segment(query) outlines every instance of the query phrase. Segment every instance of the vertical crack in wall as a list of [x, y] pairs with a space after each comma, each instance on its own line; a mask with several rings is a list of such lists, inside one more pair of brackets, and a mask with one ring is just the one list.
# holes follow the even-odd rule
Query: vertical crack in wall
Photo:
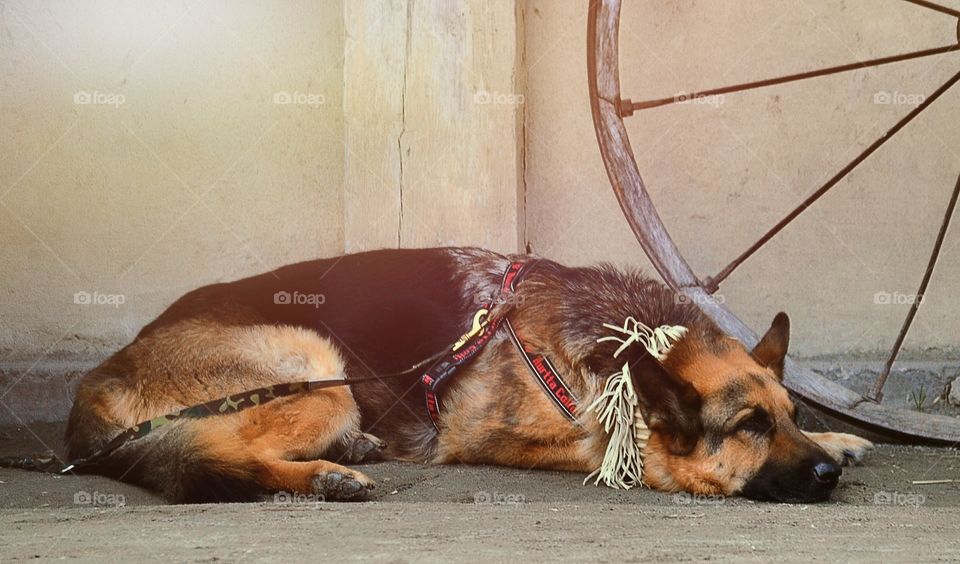
[[406, 130], [405, 113], [405, 106], [408, 68], [410, 63], [411, 49], [411, 38], [413, 31], [413, 20], [414, 0], [408, 0], [405, 36], [405, 47], [403, 71], [401, 90], [401, 125], [397, 140], [399, 163], [398, 194], [399, 207], [398, 214], [397, 245], [399, 249], [402, 245], [402, 238], [404, 214], [404, 189], [403, 150], [402, 139]]
[[527, 108], [526, 104], [527, 92], [526, 29], [526, 1], [518, 0], [516, 5], [515, 16], [515, 38], [516, 48], [515, 77], [514, 84], [515, 92], [523, 96], [521, 103], [517, 105], [517, 112], [514, 117], [517, 121], [517, 141], [519, 177], [517, 213], [518, 252], [525, 253], [532, 253], [532, 248], [529, 239], [527, 217], [527, 157]]

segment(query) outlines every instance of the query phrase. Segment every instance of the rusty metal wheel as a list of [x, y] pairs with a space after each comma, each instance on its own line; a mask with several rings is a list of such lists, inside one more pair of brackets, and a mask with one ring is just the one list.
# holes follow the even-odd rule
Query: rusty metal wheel
[[[957, 19], [957, 44], [823, 69], [659, 99], [635, 102], [621, 96], [619, 65], [619, 33], [621, 0], [590, 0], [587, 41], [588, 73], [591, 106], [598, 143], [611, 185], [629, 224], [644, 251], [666, 283], [698, 305], [724, 330], [750, 347], [757, 343], [758, 336], [729, 309], [711, 296], [731, 273], [859, 165], [960, 80], [960, 70], [926, 98], [882, 136], [864, 150], [718, 273], [702, 279], [695, 274], [675, 244], [661, 219], [640, 175], [624, 122], [625, 118], [640, 110], [676, 103], [690, 98], [734, 93], [874, 66], [938, 55], [960, 50], [960, 12], [925, 0], [901, 0]], [[787, 359], [785, 383], [790, 390], [806, 400], [857, 425], [892, 436], [948, 443], [960, 443], [960, 418], [898, 409], [882, 404], [882, 388], [920, 304], [917, 300], [907, 315], [887, 363], [871, 392], [861, 394], [831, 381]], [[918, 293], [925, 293], [960, 192], [960, 182], [958, 178]]]

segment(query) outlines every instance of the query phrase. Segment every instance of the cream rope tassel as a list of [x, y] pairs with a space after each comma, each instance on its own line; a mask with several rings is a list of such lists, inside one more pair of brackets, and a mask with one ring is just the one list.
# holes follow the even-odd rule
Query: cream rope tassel
[[[642, 452], [650, 435], [638, 407], [639, 401], [634, 388], [628, 363], [625, 363], [620, 371], [608, 377], [602, 393], [588, 406], [587, 411], [596, 411], [598, 420], [610, 437], [601, 467], [586, 477], [583, 484], [595, 477], [594, 485], [604, 484], [615, 489], [628, 489], [642, 484], [643, 472]], [[603, 327], [623, 333], [625, 337], [609, 336], [598, 339], [598, 343], [612, 340], [622, 343], [613, 355], [615, 359], [633, 343], [641, 343], [648, 352], [659, 361], [663, 359], [673, 343], [687, 331], [683, 326], [663, 326], [653, 329], [629, 316], [622, 327], [606, 323]]]

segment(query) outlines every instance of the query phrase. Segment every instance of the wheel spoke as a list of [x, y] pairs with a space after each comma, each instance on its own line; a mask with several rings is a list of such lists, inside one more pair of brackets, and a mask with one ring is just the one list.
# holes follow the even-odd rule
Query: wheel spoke
[[620, 103], [621, 114], [625, 117], [633, 115], [635, 111], [653, 108], [708, 97], [761, 88], [834, 74], [910, 60], [953, 52], [960, 50], [960, 44], [929, 49], [826, 68], [773, 78], [723, 87], [689, 93], [679, 93], [672, 97], [636, 102], [624, 98]]
[[878, 377], [871, 392], [864, 397], [869, 400], [877, 402], [882, 401], [884, 386], [908, 332], [921, 304], [941, 251], [944, 238], [955, 210], [960, 192], [960, 177], [959, 175], [952, 194], [924, 275], [914, 300], [906, 317], [887, 361], [882, 371]]
[[928, 9], [960, 18], [960, 11], [955, 10], [926, 0], [903, 0], [909, 3], [917, 5]]
[[713, 293], [718, 289], [720, 283], [724, 280], [739, 266], [845, 177], [866, 159], [927, 108], [944, 93], [960, 80], [960, 72], [958, 72], [884, 134], [846, 165], [842, 169], [808, 197], [716, 275], [704, 280], [704, 287], [708, 292]]

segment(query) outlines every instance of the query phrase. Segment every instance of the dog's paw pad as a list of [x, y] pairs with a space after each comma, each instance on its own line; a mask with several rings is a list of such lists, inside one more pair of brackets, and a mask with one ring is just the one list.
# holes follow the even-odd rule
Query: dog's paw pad
[[326, 501], [360, 501], [366, 499], [374, 488], [374, 484], [372, 480], [360, 473], [333, 471], [316, 475], [312, 481], [312, 487], [315, 493], [322, 495]]

